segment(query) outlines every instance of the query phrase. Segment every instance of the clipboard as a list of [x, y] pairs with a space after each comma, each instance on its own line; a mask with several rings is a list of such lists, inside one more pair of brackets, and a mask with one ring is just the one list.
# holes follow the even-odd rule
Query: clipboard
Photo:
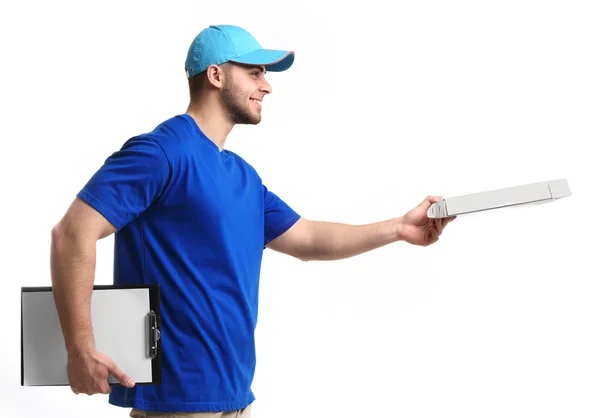
[[[91, 297], [91, 317], [96, 349], [108, 356], [138, 385], [155, 385], [161, 383], [161, 365], [162, 361], [161, 338], [160, 291], [158, 283], [147, 285], [94, 285]], [[69, 386], [67, 371], [67, 351], [51, 287], [21, 287], [21, 386]], [[111, 385], [120, 384], [112, 375], [107, 381]]]
[[428, 218], [443, 218], [462, 215], [476, 212], [495, 209], [512, 206], [549, 202], [566, 197], [571, 196], [571, 191], [567, 179], [557, 179], [548, 181], [534, 183], [492, 190], [476, 193], [441, 199], [431, 205], [427, 212]]

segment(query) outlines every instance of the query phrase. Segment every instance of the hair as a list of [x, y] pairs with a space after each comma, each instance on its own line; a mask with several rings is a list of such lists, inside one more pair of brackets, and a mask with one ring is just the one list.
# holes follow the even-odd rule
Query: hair
[[[190, 96], [190, 100], [193, 102], [199, 99], [204, 91], [208, 88], [209, 84], [206, 71], [204, 71], [191, 78], [188, 82]], [[223, 69], [227, 77], [230, 75], [232, 63], [226, 62], [218, 66]]]

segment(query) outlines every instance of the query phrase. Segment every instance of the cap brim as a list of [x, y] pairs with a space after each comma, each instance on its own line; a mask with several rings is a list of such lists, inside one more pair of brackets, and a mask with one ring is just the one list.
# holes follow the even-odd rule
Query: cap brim
[[266, 67], [267, 71], [274, 72], [281, 72], [290, 68], [294, 61], [295, 55], [294, 51], [285, 51], [277, 50], [261, 49], [249, 53], [231, 60], [231, 62], [249, 65], [262, 65]]

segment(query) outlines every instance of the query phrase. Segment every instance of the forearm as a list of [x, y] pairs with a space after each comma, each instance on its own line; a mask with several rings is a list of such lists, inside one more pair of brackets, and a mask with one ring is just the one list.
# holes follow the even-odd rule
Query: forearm
[[91, 298], [95, 273], [96, 255], [96, 241], [86, 240], [74, 236], [66, 232], [55, 228], [52, 232], [51, 255], [51, 273], [53, 293], [68, 353], [84, 351], [94, 347], [90, 310]]
[[337, 260], [352, 257], [384, 246], [395, 242], [400, 241], [399, 234], [402, 218], [394, 218], [388, 220], [369, 224], [359, 225], [352, 225], [340, 223], [313, 221], [312, 239], [309, 252], [306, 259], [311, 260]]

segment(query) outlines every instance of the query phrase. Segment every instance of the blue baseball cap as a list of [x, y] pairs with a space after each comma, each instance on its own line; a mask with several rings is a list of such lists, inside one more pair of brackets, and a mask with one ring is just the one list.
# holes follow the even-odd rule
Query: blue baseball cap
[[292, 64], [295, 56], [294, 51], [264, 49], [252, 35], [244, 29], [233, 25], [212, 25], [200, 32], [194, 39], [189, 48], [185, 65], [186, 74], [189, 79], [206, 70], [211, 65], [219, 65], [226, 62], [254, 65], [261, 65], [266, 67], [267, 71], [276, 72], [286, 71]]

